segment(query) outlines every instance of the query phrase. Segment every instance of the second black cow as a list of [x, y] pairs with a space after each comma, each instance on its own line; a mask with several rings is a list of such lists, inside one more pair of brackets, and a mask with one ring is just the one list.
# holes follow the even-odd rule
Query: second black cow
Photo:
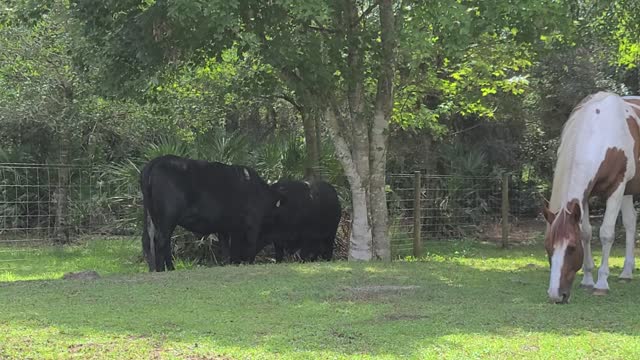
[[313, 261], [319, 258], [331, 260], [333, 253], [336, 233], [341, 216], [341, 208], [337, 193], [334, 187], [327, 182], [321, 181], [306, 182], [302, 181], [282, 180], [271, 185], [272, 189], [281, 195], [282, 205], [275, 210], [273, 222], [264, 227], [261, 236], [261, 244], [273, 243], [276, 253], [276, 262], [283, 261], [285, 251], [291, 254], [299, 251], [300, 258], [304, 261]]
[[253, 263], [256, 254], [258, 237], [263, 225], [269, 222], [275, 209], [280, 206], [280, 194], [273, 189], [251, 168], [206, 161], [189, 159], [171, 155], [165, 155], [154, 159], [147, 163], [141, 172], [140, 185], [142, 190], [144, 207], [143, 252], [148, 262], [150, 271], [173, 270], [171, 236], [176, 226], [179, 225], [190, 231], [201, 234], [221, 233], [230, 236], [230, 259], [233, 264], [243, 261]]

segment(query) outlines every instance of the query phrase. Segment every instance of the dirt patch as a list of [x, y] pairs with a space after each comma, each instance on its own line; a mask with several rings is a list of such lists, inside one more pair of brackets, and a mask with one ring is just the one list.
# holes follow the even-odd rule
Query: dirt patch
[[349, 287], [342, 289], [346, 292], [341, 297], [340, 295], [341, 300], [362, 301], [380, 300], [382, 298], [400, 296], [408, 292], [411, 292], [419, 288], [419, 286], [411, 285], [406, 286], [388, 285], [369, 285], [371, 286], [355, 287]]
[[396, 292], [406, 290], [413, 290], [419, 288], [419, 286], [412, 285], [406, 286], [384, 285], [372, 285], [374, 286], [369, 286], [350, 288], [346, 289], [355, 292], [379, 293], [390, 292]]
[[92, 280], [99, 279], [100, 275], [95, 271], [82, 271], [78, 272], [72, 272], [66, 273], [63, 275], [63, 279], [68, 280]]
[[73, 354], [74, 354], [82, 350], [82, 348], [86, 345], [82, 344], [74, 344], [68, 346], [68, 351]]
[[521, 267], [521, 269], [530, 270], [536, 270], [547, 269], [543, 266], [541, 266], [537, 264], [530, 263], [526, 265]]
[[382, 318], [386, 321], [397, 321], [414, 320], [418, 320], [427, 319], [428, 317], [429, 316], [421, 315], [400, 314], [387, 314]]
[[185, 358], [185, 359], [190, 360], [233, 360], [233, 358], [223, 356], [211, 355], [190, 355]]

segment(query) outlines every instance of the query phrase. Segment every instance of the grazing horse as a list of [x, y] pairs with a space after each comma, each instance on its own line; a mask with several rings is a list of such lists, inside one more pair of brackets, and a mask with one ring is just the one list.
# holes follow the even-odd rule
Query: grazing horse
[[[548, 292], [550, 300], [560, 304], [568, 302], [573, 281], [578, 270], [582, 267], [584, 274], [581, 284], [583, 288], [592, 288], [594, 296], [608, 294], [609, 257], [614, 238], [614, 229], [618, 214], [621, 210], [626, 234], [626, 256], [620, 279], [630, 280], [635, 265], [634, 248], [636, 217], [632, 195], [640, 193], [640, 97], [623, 97], [607, 92], [598, 92], [583, 99], [575, 108], [563, 128], [554, 175], [551, 200], [543, 207], [543, 214], [548, 223], [545, 238], [545, 245], [550, 265], [550, 278]], [[590, 244], [592, 229], [589, 220], [588, 200], [593, 195], [606, 199], [606, 210], [599, 234], [602, 247], [602, 260], [595, 285], [592, 273], [594, 266]]]

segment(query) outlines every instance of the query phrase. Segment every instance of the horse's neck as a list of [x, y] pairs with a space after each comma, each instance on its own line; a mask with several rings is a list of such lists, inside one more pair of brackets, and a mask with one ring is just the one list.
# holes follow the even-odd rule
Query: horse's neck
[[555, 213], [565, 208], [567, 204], [573, 200], [578, 200], [581, 210], [584, 199], [590, 195], [589, 193], [590, 182], [597, 171], [597, 169], [585, 173], [584, 169], [571, 169], [574, 171], [568, 171], [563, 178], [558, 179], [554, 178], [552, 193], [550, 201], [550, 210]]
[[[599, 150], [599, 148], [606, 149], [607, 147], [602, 144], [598, 144], [601, 139], [595, 139], [592, 134], [583, 134], [583, 136], [573, 140], [568, 144], [570, 148], [565, 149], [558, 160], [554, 174], [552, 192], [550, 202], [550, 210], [556, 212], [563, 208], [572, 200], [578, 200], [582, 209], [583, 199], [589, 196], [589, 188], [598, 171], [601, 161], [604, 157], [604, 150]], [[576, 129], [576, 131], [585, 131], [582, 129]]]

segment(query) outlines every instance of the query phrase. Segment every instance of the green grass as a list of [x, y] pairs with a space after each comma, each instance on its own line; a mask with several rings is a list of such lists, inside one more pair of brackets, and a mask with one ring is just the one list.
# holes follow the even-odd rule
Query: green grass
[[[109, 238], [91, 241], [84, 241], [70, 245], [62, 246], [16, 247], [0, 246], [0, 282], [24, 280], [33, 280], [56, 279], [61, 278], [64, 273], [83, 270], [95, 270], [104, 275], [109, 274], [144, 272], [148, 269], [141, 259], [141, 247], [139, 238]], [[191, 268], [190, 264], [179, 261], [175, 264], [178, 269]]]
[[[548, 266], [541, 246], [501, 250], [493, 246], [465, 242], [424, 244], [428, 254], [420, 261], [398, 261], [390, 264], [340, 262], [304, 264], [273, 264], [184, 269], [169, 273], [146, 273], [142, 264], [138, 263], [139, 243], [134, 241], [94, 242], [64, 250], [30, 253], [35, 259], [26, 260], [32, 274], [18, 265], [0, 286], [0, 359], [112, 358], [117, 359], [297, 359], [492, 358], [566, 358], [575, 359], [594, 358], [631, 359], [640, 357], [640, 286], [637, 281], [626, 284], [615, 281], [623, 262], [621, 248], [615, 248], [610, 279], [611, 293], [605, 297], [594, 297], [576, 288], [570, 305], [547, 304], [546, 295]], [[95, 269], [104, 277], [91, 281], [57, 279], [64, 271]], [[383, 292], [375, 286], [418, 286]], [[48, 280], [12, 281], [40, 277]], [[57, 271], [50, 261], [65, 269]]]

